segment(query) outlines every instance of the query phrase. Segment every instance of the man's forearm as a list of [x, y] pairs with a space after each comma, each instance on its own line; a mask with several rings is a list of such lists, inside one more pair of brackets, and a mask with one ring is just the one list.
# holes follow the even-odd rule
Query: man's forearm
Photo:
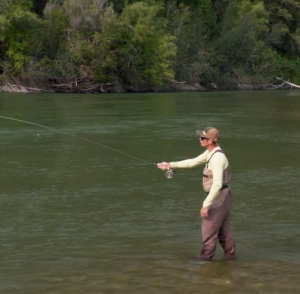
[[170, 162], [170, 167], [173, 168], [191, 168], [197, 166], [197, 165], [205, 163], [207, 160], [207, 155], [206, 157], [207, 152], [204, 152], [199, 156], [195, 158], [191, 159], [184, 160], [176, 162]]

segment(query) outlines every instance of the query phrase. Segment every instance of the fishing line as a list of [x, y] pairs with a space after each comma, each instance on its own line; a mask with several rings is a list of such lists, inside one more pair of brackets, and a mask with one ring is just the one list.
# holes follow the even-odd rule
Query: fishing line
[[85, 138], [68, 132], [50, 127], [43, 125], [27, 121], [13, 118], [10, 117], [0, 116], [0, 118], [16, 121], [33, 125], [48, 129], [56, 131], [62, 133], [67, 134], [74, 137], [84, 140], [88, 142], [96, 144], [100, 146], [128, 156], [144, 162], [148, 163], [152, 165], [156, 165], [156, 164], [140, 157], [136, 156], [126, 152], [116, 149], [104, 144]]

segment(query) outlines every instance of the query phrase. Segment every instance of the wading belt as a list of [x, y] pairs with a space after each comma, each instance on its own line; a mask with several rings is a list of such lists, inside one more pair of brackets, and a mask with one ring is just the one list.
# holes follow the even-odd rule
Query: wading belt
[[[223, 185], [222, 186], [220, 190], [220, 191], [229, 187], [229, 185], [227, 184], [225, 184]], [[210, 192], [206, 192], [208, 196], [209, 193]]]

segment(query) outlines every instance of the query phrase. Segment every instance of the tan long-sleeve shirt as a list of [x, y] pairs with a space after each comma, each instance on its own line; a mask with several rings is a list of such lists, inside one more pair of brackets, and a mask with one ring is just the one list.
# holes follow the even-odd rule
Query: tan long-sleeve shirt
[[[221, 150], [222, 149], [218, 146], [210, 152], [207, 150], [196, 158], [175, 162], [170, 162], [170, 166], [172, 169], [181, 168], [191, 168], [201, 164], [203, 164], [209, 161], [208, 165], [208, 169], [212, 170], [213, 178], [213, 184], [206, 198], [203, 203], [203, 208], [209, 208], [213, 201], [217, 197], [222, 185], [223, 176], [223, 172], [228, 166], [228, 161], [224, 153], [218, 152], [214, 154], [217, 150]], [[210, 158], [213, 154], [213, 156], [210, 160]]]

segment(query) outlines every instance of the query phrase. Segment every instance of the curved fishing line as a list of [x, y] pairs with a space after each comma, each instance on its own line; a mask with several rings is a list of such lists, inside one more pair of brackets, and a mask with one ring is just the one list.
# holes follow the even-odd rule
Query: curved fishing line
[[27, 121], [13, 118], [10, 117], [0, 116], [0, 118], [16, 121], [33, 125], [56, 131], [62, 133], [67, 134], [74, 137], [84, 140], [88, 142], [96, 144], [100, 146], [128, 156], [153, 165], [154, 164], [155, 166], [155, 163], [149, 161], [139, 157], [122, 151], [111, 147], [107, 145], [88, 139], [71, 133], [61, 130], [50, 127], [43, 125]]

